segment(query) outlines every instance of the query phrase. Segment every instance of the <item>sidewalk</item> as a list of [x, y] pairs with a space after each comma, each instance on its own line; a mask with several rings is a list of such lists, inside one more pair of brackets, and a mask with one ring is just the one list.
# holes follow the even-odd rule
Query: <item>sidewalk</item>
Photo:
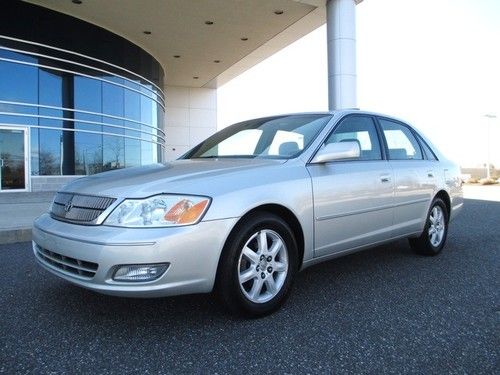
[[33, 220], [40, 215], [48, 210], [54, 196], [55, 192], [38, 192], [34, 193], [4, 193], [0, 194], [0, 244], [4, 244], [11, 243], [29, 241], [31, 240], [31, 231]]

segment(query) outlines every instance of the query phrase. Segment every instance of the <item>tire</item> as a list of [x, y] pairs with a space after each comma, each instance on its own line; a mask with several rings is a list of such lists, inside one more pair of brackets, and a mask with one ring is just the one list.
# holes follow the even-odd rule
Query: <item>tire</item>
[[275, 311], [283, 305], [289, 293], [298, 268], [298, 254], [296, 241], [293, 232], [285, 221], [274, 214], [259, 212], [249, 216], [242, 221], [234, 228], [225, 245], [219, 264], [216, 285], [216, 292], [223, 303], [231, 312], [242, 316], [255, 318], [267, 315]]
[[430, 209], [428, 213], [424, 229], [419, 238], [409, 238], [409, 242], [412, 249], [417, 253], [423, 255], [428, 255], [433, 256], [439, 254], [445, 245], [448, 231], [448, 225], [449, 221], [447, 207], [441, 198], [435, 198], [431, 205]]

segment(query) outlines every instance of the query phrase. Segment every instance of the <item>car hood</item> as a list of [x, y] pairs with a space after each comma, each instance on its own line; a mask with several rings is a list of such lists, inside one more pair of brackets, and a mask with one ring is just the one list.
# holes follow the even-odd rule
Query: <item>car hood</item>
[[163, 164], [156, 164], [140, 167], [128, 168], [106, 172], [78, 179], [66, 185], [63, 191], [91, 195], [100, 195], [121, 198], [141, 198], [161, 193], [202, 194], [211, 194], [216, 185], [221, 186], [221, 180], [229, 178], [232, 183], [238, 181], [237, 177], [232, 175], [244, 174], [248, 171], [258, 168], [271, 168], [283, 164], [287, 160], [251, 159], [196, 159], [192, 160], [178, 160]]

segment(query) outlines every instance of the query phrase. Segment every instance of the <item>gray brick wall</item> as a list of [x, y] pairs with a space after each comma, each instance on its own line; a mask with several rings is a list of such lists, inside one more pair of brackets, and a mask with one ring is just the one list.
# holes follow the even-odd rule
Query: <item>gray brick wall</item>
[[55, 177], [41, 176], [31, 176], [31, 192], [48, 191], [55, 191], [60, 190], [62, 186], [74, 180], [84, 176], [59, 176]]

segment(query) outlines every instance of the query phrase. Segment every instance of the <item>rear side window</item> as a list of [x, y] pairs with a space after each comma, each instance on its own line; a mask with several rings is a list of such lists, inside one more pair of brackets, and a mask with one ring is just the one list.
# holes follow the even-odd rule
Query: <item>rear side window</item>
[[387, 143], [389, 155], [389, 159], [394, 160], [422, 160], [423, 158], [422, 152], [419, 144], [417, 140], [410, 129], [403, 125], [402, 124], [384, 119], [379, 119], [379, 121]]
[[359, 160], [381, 160], [382, 158], [379, 140], [374, 122], [371, 117], [359, 116], [349, 116], [342, 121], [328, 138], [325, 143], [326, 144], [338, 142], [356, 142], [359, 144], [361, 152]]
[[423, 138], [418, 135], [417, 136], [418, 140], [419, 140], [425, 155], [427, 160], [438, 160], [431, 148], [429, 147], [423, 139]]

